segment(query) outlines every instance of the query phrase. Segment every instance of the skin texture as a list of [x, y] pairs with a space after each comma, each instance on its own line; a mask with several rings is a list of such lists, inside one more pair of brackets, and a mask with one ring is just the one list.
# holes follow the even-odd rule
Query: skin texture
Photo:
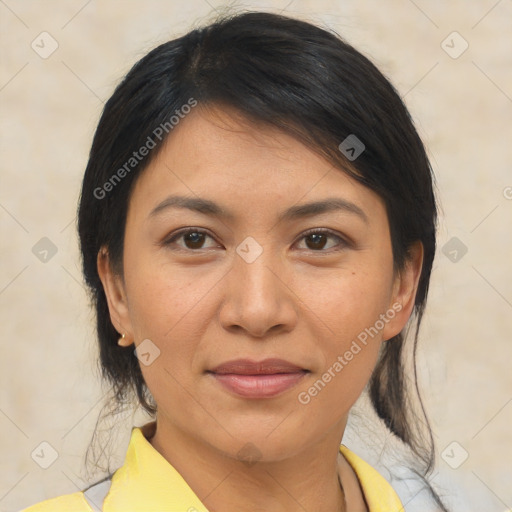
[[[112, 273], [106, 251], [99, 251], [98, 267], [107, 295], [112, 321], [118, 332], [126, 334], [125, 345], [149, 339], [161, 352], [149, 366], [141, 365], [145, 380], [157, 404], [157, 431], [150, 443], [177, 469], [210, 510], [270, 511], [345, 510], [344, 497], [338, 482], [339, 446], [350, 410], [371, 376], [381, 343], [401, 331], [411, 314], [422, 262], [422, 246], [418, 243], [411, 248], [411, 259], [401, 273], [395, 275], [387, 216], [382, 199], [290, 136], [243, 120], [234, 111], [197, 108], [174, 129], [164, 147], [137, 181], [131, 195], [126, 226], [122, 277]], [[205, 370], [238, 357], [259, 360], [270, 357], [283, 358], [309, 371], [296, 386], [270, 399], [245, 399], [228, 392]], [[362, 349], [306, 404], [298, 402], [299, 393], [306, 392], [350, 347], [360, 333], [376, 323], [393, 305], [402, 307]], [[289, 207], [331, 197], [342, 198], [360, 207], [367, 221], [350, 211], [338, 210], [307, 218], [278, 222], [278, 215]], [[218, 218], [184, 209], [165, 208], [155, 215], [149, 213], [171, 194], [211, 199], [233, 214], [233, 218]], [[252, 237], [264, 251], [249, 264], [235, 249], [248, 237]], [[185, 236], [166, 244], [173, 234], [185, 227], [202, 228], [209, 235], [187, 241]], [[311, 228], [328, 228], [336, 234], [320, 240], [303, 234]], [[238, 452], [254, 454], [258, 461], [249, 465]]]

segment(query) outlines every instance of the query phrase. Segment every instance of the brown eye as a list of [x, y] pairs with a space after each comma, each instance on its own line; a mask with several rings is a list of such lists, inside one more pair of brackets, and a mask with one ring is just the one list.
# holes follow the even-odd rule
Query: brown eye
[[[175, 245], [180, 249], [189, 250], [195, 250], [206, 249], [210, 247], [202, 247], [205, 242], [206, 238], [212, 238], [208, 233], [200, 229], [194, 228], [188, 228], [188, 229], [177, 233], [170, 238], [165, 241], [164, 245], [168, 246]], [[181, 239], [183, 240], [183, 244], [177, 244], [177, 241]]]
[[311, 241], [311, 245], [308, 245], [308, 248], [313, 249], [323, 249], [325, 246], [328, 236], [322, 233], [317, 233], [309, 235], [304, 239]]
[[329, 252], [324, 250], [329, 239], [335, 240], [339, 243], [329, 246], [328, 249], [334, 247], [340, 247], [335, 250], [340, 250], [348, 245], [344, 239], [329, 230], [312, 230], [304, 234], [301, 239], [306, 241], [306, 248], [312, 251], [317, 252]]
[[191, 249], [200, 249], [204, 242], [205, 234], [198, 232], [188, 232], [182, 236], [186, 246]]

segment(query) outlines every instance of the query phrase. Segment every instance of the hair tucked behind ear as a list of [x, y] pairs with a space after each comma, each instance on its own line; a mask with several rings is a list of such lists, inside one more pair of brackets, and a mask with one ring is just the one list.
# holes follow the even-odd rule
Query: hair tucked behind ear
[[[261, 12], [247, 12], [222, 18], [157, 47], [135, 64], [106, 103], [94, 137], [84, 178], [78, 214], [78, 224], [85, 279], [91, 291], [96, 311], [101, 364], [104, 376], [112, 383], [116, 398], [123, 403], [134, 393], [148, 413], [155, 410], [133, 351], [116, 345], [118, 334], [113, 327], [96, 265], [98, 251], [105, 246], [116, 271], [121, 275], [125, 223], [130, 194], [137, 179], [152, 160], [167, 137], [154, 141], [157, 146], [106, 193], [104, 186], [150, 138], [155, 139], [155, 129], [166, 124], [176, 111], [193, 99], [201, 108], [229, 106], [247, 120], [274, 127], [293, 136], [330, 161], [339, 172], [345, 172], [379, 195], [385, 203], [389, 224], [395, 269], [399, 272], [406, 263], [409, 247], [418, 240], [423, 245], [424, 257], [413, 313], [417, 326], [412, 348], [412, 372], [405, 371], [406, 335], [402, 333], [385, 343], [369, 385], [372, 404], [388, 428], [416, 454], [425, 476], [432, 467], [434, 453], [431, 433], [424, 411], [419, 417], [411, 414], [408, 382], [410, 377], [417, 392], [415, 357], [419, 326], [425, 305], [436, 244], [435, 234], [437, 215], [431, 167], [423, 145], [404, 104], [393, 86], [369, 60], [336, 34], [306, 22], [279, 15]], [[365, 146], [356, 160], [349, 161], [339, 149], [340, 143], [354, 134]], [[423, 423], [428, 434], [426, 441], [420, 433]]]

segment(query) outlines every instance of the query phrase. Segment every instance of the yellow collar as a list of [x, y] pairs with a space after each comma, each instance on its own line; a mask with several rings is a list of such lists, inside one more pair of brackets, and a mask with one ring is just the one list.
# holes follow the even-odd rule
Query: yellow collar
[[123, 466], [114, 473], [110, 490], [104, 502], [103, 507], [104, 512], [137, 511], [153, 512], [160, 511], [178, 511], [209, 512], [178, 472], [150, 443], [143, 435], [141, 428], [133, 428], [131, 437]]
[[374, 468], [361, 458], [352, 452], [344, 445], [340, 445], [340, 451], [351, 466], [357, 476], [370, 512], [400, 512], [404, 510], [402, 503], [393, 488], [381, 474], [377, 472]]
[[[208, 510], [177, 471], [150, 443], [145, 437], [141, 428], [133, 428], [131, 437], [124, 465], [114, 473], [110, 490], [104, 502], [104, 512], [133, 511], [181, 511], [208, 512]], [[376, 470], [342, 444], [339, 450], [356, 473], [370, 512], [381, 512], [398, 511], [402, 509], [402, 504], [392, 487]]]

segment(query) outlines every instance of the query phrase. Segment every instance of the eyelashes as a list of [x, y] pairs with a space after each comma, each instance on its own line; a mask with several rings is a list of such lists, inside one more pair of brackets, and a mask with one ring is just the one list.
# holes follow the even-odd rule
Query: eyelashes
[[[308, 243], [312, 244], [312, 247], [307, 247], [305, 250], [315, 253], [330, 253], [339, 251], [345, 249], [352, 244], [337, 233], [329, 229], [323, 228], [313, 228], [301, 234], [298, 240], [294, 245], [304, 240]], [[164, 240], [161, 245], [165, 246], [171, 250], [194, 253], [211, 249], [213, 247], [202, 247], [204, 241], [209, 238], [214, 240], [214, 237], [207, 231], [201, 228], [190, 227], [185, 229], [180, 230]], [[325, 250], [325, 246], [328, 245], [325, 241], [330, 239], [335, 240], [334, 251], [332, 246]], [[184, 241], [184, 246], [177, 243], [180, 239]]]

